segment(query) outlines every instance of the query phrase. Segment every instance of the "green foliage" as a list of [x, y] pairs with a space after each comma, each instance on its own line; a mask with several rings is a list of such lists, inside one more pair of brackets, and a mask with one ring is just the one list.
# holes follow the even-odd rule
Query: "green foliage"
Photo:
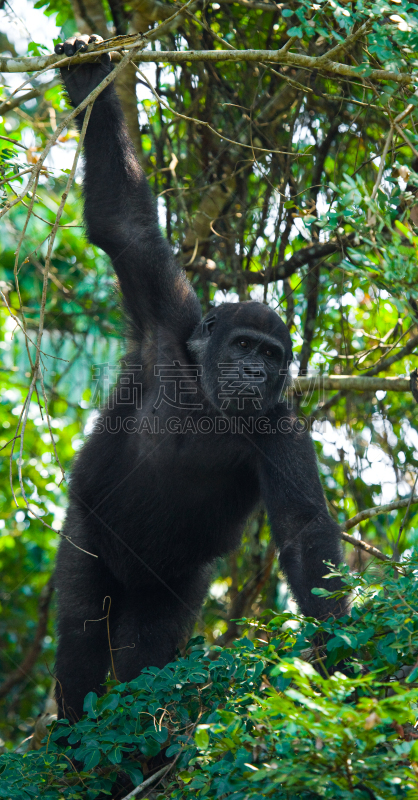
[[[415, 665], [418, 648], [418, 561], [414, 558], [400, 564], [397, 572], [392, 565], [358, 576], [342, 571], [348, 589], [356, 598], [351, 617], [320, 623], [288, 613], [265, 615], [267, 621], [243, 620], [248, 632], [255, 627], [257, 637], [237, 639], [233, 648], [204, 651], [201, 636], [189, 642], [189, 654], [161, 670], [150, 668], [128, 684], [109, 681], [108, 692], [100, 697], [91, 691], [84, 700], [85, 717], [71, 727], [66, 720], [53, 724], [42, 750], [25, 754], [11, 753], [0, 757], [0, 798], [11, 800], [35, 796], [50, 800], [84, 798], [89, 800], [113, 792], [126, 775], [135, 787], [143, 781], [143, 765], [163, 752], [174, 761], [170, 779], [166, 779], [158, 797], [175, 800], [269, 798], [280, 800], [327, 798], [337, 800], [352, 798], [417, 798], [418, 738], [414, 728], [418, 698], [416, 666], [403, 684], [395, 676], [404, 665]], [[336, 663], [345, 671], [327, 672]], [[313, 667], [322, 662], [320, 673]], [[77, 772], [68, 764], [78, 764]]]
[[[69, 0], [38, 0], [34, 3], [34, 7], [38, 9], [42, 9], [45, 15], [50, 16], [56, 13], [56, 20], [58, 25], [65, 27], [69, 19], [72, 21], [73, 17], [73, 10]], [[68, 35], [75, 32], [75, 24], [72, 30]]]
[[[370, 26], [350, 52], [340, 51], [333, 59], [357, 69], [349, 80], [324, 69], [314, 73], [266, 63], [187, 63], [157, 68], [154, 87], [170, 108], [164, 107], [140, 84], [140, 156], [160, 205], [162, 225], [177, 257], [186, 268], [206, 312], [212, 301], [263, 296], [263, 283], [243, 284], [241, 276], [273, 269], [315, 241], [351, 236], [350, 246], [318, 261], [318, 294], [315, 318], [309, 319], [311, 261], [289, 276], [290, 296], [282, 280], [267, 285], [267, 302], [289, 321], [296, 357], [311, 330], [309, 368], [325, 374], [359, 374], [395, 353], [417, 332], [418, 166], [415, 153], [396, 129], [379, 189], [371, 200], [390, 123], [409, 106], [413, 108], [400, 126], [417, 151], [415, 78], [418, 62], [417, 3], [364, 0], [357, 3], [293, 0], [273, 11], [228, 3], [205, 3], [162, 37], [158, 46], [168, 50], [222, 47], [210, 30], [238, 48], [280, 49], [295, 35], [294, 53], [323, 56], [366, 22]], [[25, 225], [29, 195], [0, 221], [0, 286], [7, 303], [0, 311], [0, 500], [1, 640], [0, 681], [6, 680], [30, 651], [36, 632], [39, 594], [52, 572], [59, 537], [47, 525], [61, 529], [66, 503], [66, 477], [84, 437], [85, 425], [97, 406], [94, 365], [117, 365], [122, 346], [119, 300], [108, 258], [84, 239], [79, 173], [68, 198], [53, 251], [45, 313], [41, 368], [47, 398], [33, 396], [22, 448], [23, 487], [37, 518], [27, 510], [17, 478], [20, 444], [18, 423], [31, 379], [30, 360], [39, 325], [45, 252], [79, 133], [70, 125], [55, 146], [39, 181], [34, 209], [16, 262], [16, 249]], [[199, 766], [182, 761], [178, 793], [195, 798], [204, 791], [193, 783], [199, 777], [222, 797], [222, 783], [233, 769], [236, 796], [261, 796], [271, 776], [271, 792], [309, 793], [303, 782], [308, 763], [316, 793], [338, 798], [339, 780], [322, 789], [348, 742], [336, 717], [342, 739], [325, 737], [328, 716], [314, 741], [308, 731], [318, 723], [307, 706], [282, 692], [280, 701], [291, 703], [300, 731], [296, 735], [267, 704], [274, 701], [259, 675], [250, 691], [244, 678], [254, 664], [266, 663], [263, 675], [279, 665], [278, 654], [298, 658], [317, 627], [281, 613], [290, 606], [287, 588], [270, 548], [268, 521], [261, 514], [249, 521], [240, 550], [218, 564], [198, 627], [206, 642], [231, 642], [240, 630], [230, 619], [244, 615], [260, 617], [267, 607], [280, 619], [264, 632], [274, 642], [275, 656], [256, 638], [223, 653], [216, 663], [198, 660], [207, 679], [219, 674], [219, 713], [232, 713], [239, 727], [218, 716], [212, 726], [205, 715], [182, 747]], [[321, 476], [331, 511], [340, 524], [358, 511], [380, 503], [391, 473], [393, 495], [410, 492], [418, 465], [416, 408], [409, 393], [339, 395], [314, 431]], [[353, 670], [363, 661], [376, 677], [352, 675], [340, 684], [348, 689], [344, 705], [354, 709], [351, 729], [359, 739], [353, 750], [358, 777], [345, 784], [355, 797], [369, 796], [356, 782], [367, 781], [359, 755], [380, 726], [363, 731], [351, 687], [363, 680], [358, 692], [384, 702], [379, 684], [402, 663], [414, 664], [415, 629], [405, 612], [410, 590], [400, 592], [403, 578], [391, 583], [392, 605], [381, 593], [368, 602], [369, 623], [354, 613], [348, 629], [326, 625], [328, 667], [349, 656], [356, 640]], [[28, 170], [69, 108], [60, 86], [51, 86], [40, 96], [0, 117], [0, 208], [25, 188]], [[10, 748], [33, 730], [33, 720], [43, 709], [53, 679], [54, 635], [53, 607], [36, 668], [1, 701], [0, 734]], [[389, 738], [397, 733], [385, 724], [382, 742], [366, 752], [378, 796], [405, 796], [415, 778]], [[414, 551], [418, 540], [417, 508], [413, 506], [400, 536], [404, 509], [364, 521], [360, 534], [391, 557]], [[40, 784], [51, 797], [63, 797], [55, 778], [69, 763], [49, 750], [51, 773], [45, 770], [44, 755], [9, 756], [23, 776], [14, 796], [35, 796]], [[62, 39], [74, 33], [85, 5], [67, 0], [38, 0], [38, 13], [55, 19]], [[115, 751], [90, 747], [86, 784], [117, 779], [100, 774], [135, 758], [115, 744]], [[293, 662], [286, 662], [294, 691], [317, 694], [319, 703], [335, 703], [335, 682], [325, 684]], [[221, 209], [200, 215], [211, 222], [195, 254], [183, 245], [208, 193], [220, 188], [226, 199]], [[199, 714], [183, 692], [164, 695], [157, 684], [153, 695], [163, 708], [175, 696], [194, 726]], [[369, 80], [374, 68], [412, 75], [412, 85]], [[201, 274], [199, 258], [215, 264], [231, 294]], [[303, 399], [298, 412], [308, 418], [325, 399], [314, 390]], [[417, 365], [415, 355], [394, 363], [387, 375], [405, 375]], [[99, 724], [115, 715], [109, 730], [118, 730], [119, 709], [102, 708]], [[367, 561], [348, 546], [346, 556], [351, 567], [367, 568]], [[28, 44], [30, 56], [54, 50], [48, 40]], [[299, 623], [299, 632], [272, 633], [282, 619]], [[229, 756], [221, 759], [219, 742], [231, 724]], [[388, 758], [396, 782], [378, 784]], [[3, 75], [2, 103], [18, 85]], [[275, 764], [276, 739], [284, 749], [279, 766], [264, 769], [262, 763]], [[255, 691], [259, 699], [235, 704], [236, 697]], [[96, 6], [110, 23], [110, 5], [97, 0]], [[134, 26], [133, 4], [118, 4]], [[194, 657], [168, 670], [183, 670], [194, 669]], [[185, 676], [184, 683], [195, 702], [201, 695]], [[137, 735], [153, 740], [141, 717]], [[212, 710], [214, 688], [206, 689], [204, 700]], [[250, 735], [241, 759], [237, 740]], [[16, 323], [25, 317], [29, 343]], [[24, 781], [33, 769], [32, 791]], [[274, 688], [281, 676], [268, 673]], [[264, 628], [248, 627], [248, 637]], [[235, 677], [238, 663], [244, 677]], [[408, 708], [401, 693], [400, 708]]]

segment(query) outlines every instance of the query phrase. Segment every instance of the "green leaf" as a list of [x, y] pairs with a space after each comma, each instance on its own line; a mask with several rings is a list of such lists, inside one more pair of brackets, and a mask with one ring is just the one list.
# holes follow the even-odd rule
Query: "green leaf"
[[405, 682], [409, 684], [415, 682], [418, 678], [418, 667], [415, 667], [412, 671], [407, 677]]
[[162, 726], [161, 730], [152, 730], [149, 734], [154, 740], [161, 744], [162, 744], [167, 740], [168, 736], [168, 729]]
[[123, 769], [123, 771], [127, 773], [131, 779], [135, 787], [141, 785], [143, 782], [143, 775], [141, 770], [139, 766], [125, 760], [121, 762], [121, 766]]
[[366, 65], [359, 65], [352, 68], [352, 72], [358, 73], [365, 77], [369, 77], [372, 72], [373, 72], [373, 68], [368, 65], [364, 64]]
[[91, 692], [86, 695], [84, 701], [83, 708], [85, 713], [87, 713], [90, 718], [94, 719], [98, 717], [97, 702], [98, 698], [96, 693]]
[[205, 644], [205, 637], [201, 635], [198, 635], [193, 637], [188, 641], [186, 646], [186, 650], [189, 650], [190, 648]]
[[287, 32], [290, 37], [294, 37], [303, 38], [303, 30], [301, 26], [294, 26], [296, 27], [289, 28]]
[[209, 745], [209, 735], [206, 729], [202, 728], [198, 728], [197, 732], [195, 734], [195, 741], [197, 746], [201, 749], [206, 749]]
[[178, 777], [186, 784], [190, 783], [193, 779], [193, 775], [188, 772], [184, 770], [178, 773]]
[[177, 743], [170, 745], [165, 752], [166, 756], [170, 757], [176, 754], [182, 750], [181, 745]]
[[107, 757], [111, 763], [115, 764], [119, 764], [122, 760], [123, 755], [123, 751], [119, 745], [116, 745], [107, 755]]
[[118, 694], [109, 693], [98, 699], [97, 704], [96, 711], [97, 715], [101, 714], [105, 711], [110, 710], [115, 710], [118, 706], [120, 699], [120, 695]]
[[35, 56], [40, 56], [44, 54], [49, 52], [49, 48], [45, 45], [37, 43], [36, 43], [32, 41], [28, 45], [28, 53]]
[[93, 769], [99, 764], [101, 756], [100, 750], [96, 747], [93, 749], [89, 749], [85, 755], [83, 759], [84, 769], [88, 771]]

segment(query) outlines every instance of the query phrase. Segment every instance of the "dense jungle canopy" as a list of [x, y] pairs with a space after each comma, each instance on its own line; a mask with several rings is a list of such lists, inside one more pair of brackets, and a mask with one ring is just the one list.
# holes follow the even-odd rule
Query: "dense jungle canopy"
[[[115, 80], [133, 141], [157, 199], [161, 225], [207, 312], [212, 304], [254, 298], [271, 305], [288, 325], [294, 344], [295, 407], [312, 430], [329, 509], [346, 534], [346, 560], [352, 575], [373, 574], [383, 560], [414, 560], [418, 541], [418, 504], [412, 503], [418, 474], [417, 387], [410, 375], [418, 365], [418, 128], [418, 5], [404, 0], [349, 1], [193, 0], [185, 4], [160, 0], [21, 0], [0, 3], [0, 358], [0, 603], [0, 735], [8, 749], [32, 733], [34, 718], [44, 710], [51, 691], [55, 644], [53, 575], [54, 559], [65, 512], [67, 483], [72, 463], [116, 374], [124, 345], [119, 296], [109, 258], [86, 241], [83, 232], [79, 136], [55, 68], [54, 44], [78, 31], [115, 39], [109, 46], [116, 66], [126, 59]], [[207, 644], [228, 647], [244, 632], [248, 648], [261, 629], [239, 625], [236, 619], [295, 613], [270, 537], [263, 508], [248, 523], [240, 550], [218, 564], [196, 631]], [[221, 786], [213, 796], [195, 784], [188, 797], [270, 797]], [[358, 789], [357, 797], [410, 796], [403, 777], [370, 795]], [[349, 775], [343, 792], [319, 782], [312, 797], [352, 797]], [[410, 635], [408, 655], [387, 662], [398, 668], [418, 651], [417, 633]], [[305, 691], [309, 675], [289, 667], [289, 676]], [[392, 623], [387, 606], [381, 631], [387, 636]], [[206, 751], [210, 739], [203, 725], [198, 743]], [[358, 728], [365, 731], [372, 709], [367, 706]], [[410, 601], [416, 617], [418, 591], [413, 587]], [[45, 797], [92, 797], [64, 792]], [[415, 580], [412, 566], [402, 597]], [[392, 625], [405, 631], [407, 614]]]

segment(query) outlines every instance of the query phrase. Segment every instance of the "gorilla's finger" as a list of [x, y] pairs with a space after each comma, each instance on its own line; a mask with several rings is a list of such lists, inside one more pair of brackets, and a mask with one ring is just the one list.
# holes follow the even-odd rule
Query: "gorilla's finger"
[[86, 35], [78, 35], [75, 42], [75, 52], [83, 52], [87, 49], [90, 39], [89, 34], [84, 34]]
[[61, 42], [57, 44], [56, 44], [54, 49], [55, 53], [60, 55], [61, 54], [63, 53], [63, 43]]
[[74, 55], [75, 49], [75, 45], [76, 37], [74, 36], [69, 38], [64, 42], [63, 47], [64, 52], [66, 56], [70, 56]]
[[96, 44], [102, 42], [103, 42], [103, 38], [100, 36], [96, 34], [93, 34], [89, 37], [88, 42], [90, 44]]

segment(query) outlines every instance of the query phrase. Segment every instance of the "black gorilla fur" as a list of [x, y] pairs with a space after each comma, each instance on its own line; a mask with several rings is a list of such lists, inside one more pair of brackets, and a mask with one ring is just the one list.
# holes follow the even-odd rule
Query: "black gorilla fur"
[[[345, 612], [345, 604], [311, 594], [313, 586], [336, 590], [340, 585], [338, 579], [323, 580], [326, 559], [338, 565], [342, 558], [338, 525], [328, 515], [310, 435], [298, 430], [294, 415], [280, 399], [292, 356], [289, 332], [276, 313], [265, 305], [254, 302], [220, 305], [202, 321], [199, 301], [159, 229], [156, 206], [133, 149], [113, 84], [96, 99], [85, 136], [85, 220], [89, 240], [111, 255], [130, 323], [132, 347], [126, 362], [133, 365], [127, 386], [121, 380], [74, 465], [70, 487], [70, 501], [64, 533], [79, 547], [99, 557], [93, 558], [63, 539], [60, 544], [56, 573], [59, 639], [56, 668], [59, 715], [75, 719], [82, 715], [84, 697], [89, 690], [100, 692], [111, 662], [104, 599], [111, 598], [109, 625], [115, 672], [120, 681], [134, 679], [145, 666], [162, 667], [175, 656], [176, 648], [190, 628], [207, 591], [213, 560], [237, 548], [245, 521], [261, 499], [266, 503], [273, 536], [280, 551], [280, 562], [302, 613], [320, 618]], [[202, 365], [202, 374], [185, 396], [191, 405], [200, 402], [203, 409], [173, 408], [163, 401], [156, 410], [161, 382], [153, 367], [178, 362], [187, 380], [187, 365]], [[244, 376], [258, 387], [261, 402], [240, 410], [233, 398], [225, 411], [219, 408], [219, 364], [243, 364]], [[109, 58], [61, 70], [71, 102], [77, 106], [111, 69]], [[261, 422], [256, 432], [166, 432], [168, 419], [230, 418], [234, 414], [246, 422], [251, 415]], [[86, 37], [77, 37], [56, 48], [69, 55], [85, 47]], [[142, 385], [142, 403], [132, 404], [139, 381]], [[149, 425], [158, 416], [159, 432]], [[267, 421], [275, 432], [264, 433]]]

